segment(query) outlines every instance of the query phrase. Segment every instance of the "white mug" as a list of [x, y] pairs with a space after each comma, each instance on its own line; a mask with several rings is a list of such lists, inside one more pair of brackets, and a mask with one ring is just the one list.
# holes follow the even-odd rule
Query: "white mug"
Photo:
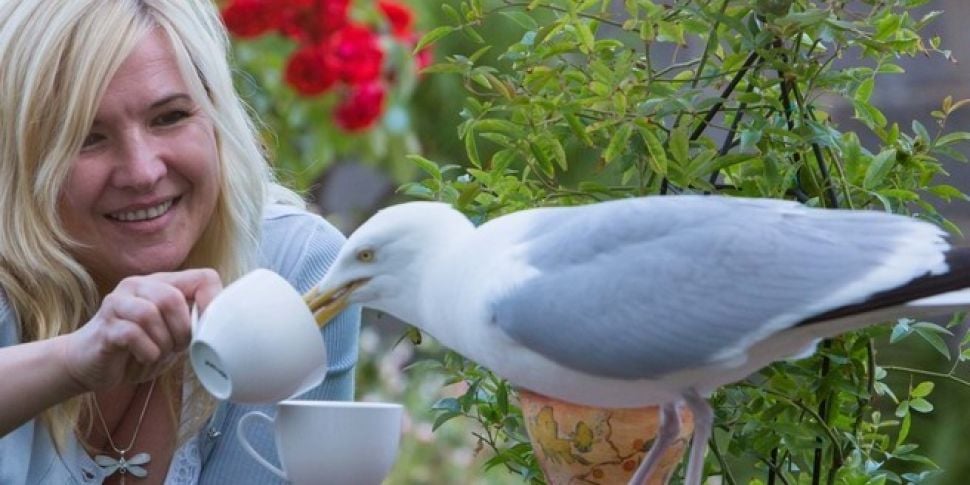
[[[402, 427], [403, 408], [400, 404], [367, 402], [289, 400], [278, 404], [275, 418], [258, 411], [253, 411], [243, 416], [237, 424], [237, 437], [241, 445], [255, 460], [281, 478], [297, 485], [378, 485], [386, 478], [396, 460]], [[257, 418], [272, 423], [275, 430], [275, 442], [282, 469], [276, 467], [259, 454], [245, 438], [246, 422]]]
[[199, 319], [193, 310], [193, 337], [189, 350], [191, 364], [202, 385], [218, 399], [250, 404], [273, 403], [301, 394], [320, 384], [327, 373], [327, 357], [323, 338], [312, 314], [300, 294], [282, 277], [267, 269], [257, 269], [234, 281], [216, 296]]

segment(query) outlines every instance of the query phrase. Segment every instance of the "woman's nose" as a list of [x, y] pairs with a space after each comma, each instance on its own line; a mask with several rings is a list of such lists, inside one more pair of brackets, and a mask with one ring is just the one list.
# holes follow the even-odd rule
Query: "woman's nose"
[[119, 159], [114, 171], [112, 182], [116, 187], [133, 189], [141, 191], [150, 190], [167, 174], [167, 166], [156, 143], [152, 140], [150, 135], [136, 131], [128, 133], [121, 144], [119, 152]]

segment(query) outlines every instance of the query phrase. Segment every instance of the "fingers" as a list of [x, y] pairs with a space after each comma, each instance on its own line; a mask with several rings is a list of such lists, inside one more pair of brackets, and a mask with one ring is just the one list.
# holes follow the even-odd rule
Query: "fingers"
[[163, 273], [125, 278], [103, 301], [99, 312], [106, 326], [106, 340], [112, 351], [127, 351], [141, 366], [152, 367], [169, 364], [175, 360], [174, 356], [187, 348], [191, 340], [191, 329], [190, 302], [194, 300], [207, 305], [222, 288], [221, 280], [215, 270], [203, 269], [195, 269], [173, 273]]
[[125, 303], [117, 307], [117, 315], [121, 318], [145, 324], [148, 331], [156, 340], [164, 353], [181, 351], [188, 346], [191, 338], [191, 319], [188, 301], [181, 291], [173, 286], [152, 277], [144, 277], [125, 281], [127, 291], [131, 291], [132, 297], [125, 299]]
[[143, 366], [154, 366], [163, 356], [163, 351], [161, 347], [152, 337], [146, 328], [129, 320], [120, 319], [110, 322], [105, 332], [105, 342], [110, 351], [128, 353], [137, 362]]
[[158, 273], [151, 276], [180, 290], [187, 300], [196, 302], [202, 312], [222, 289], [222, 281], [217, 272], [209, 268], [196, 268], [177, 272], [165, 273]]
[[108, 388], [123, 381], [138, 382], [155, 377], [180, 359], [191, 340], [190, 304], [194, 301], [204, 306], [209, 304], [222, 287], [220, 278], [214, 270], [194, 270], [130, 277], [123, 280], [102, 301], [97, 313], [78, 330], [65, 337], [62, 358], [77, 382], [89, 390]]

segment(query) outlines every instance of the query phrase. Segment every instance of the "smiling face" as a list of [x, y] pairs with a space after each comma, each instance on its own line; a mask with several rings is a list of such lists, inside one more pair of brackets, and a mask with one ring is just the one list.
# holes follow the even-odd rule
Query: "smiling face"
[[179, 269], [208, 224], [217, 202], [220, 176], [217, 145], [212, 121], [193, 100], [179, 70], [169, 41], [161, 31], [153, 31], [140, 40], [110, 81], [80, 153], [74, 161], [59, 198], [59, 215], [68, 234], [83, 246], [73, 252], [92, 275], [102, 291], [110, 289], [122, 278], [132, 275]]

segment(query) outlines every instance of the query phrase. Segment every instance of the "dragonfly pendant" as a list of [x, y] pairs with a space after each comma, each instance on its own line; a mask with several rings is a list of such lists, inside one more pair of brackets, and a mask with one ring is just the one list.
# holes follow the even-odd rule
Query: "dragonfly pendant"
[[147, 477], [148, 471], [140, 465], [145, 465], [150, 462], [151, 458], [149, 453], [141, 452], [126, 460], [124, 453], [117, 459], [104, 455], [95, 455], [95, 462], [110, 476], [117, 472], [121, 474], [121, 483], [125, 483], [125, 475], [130, 474], [139, 478]]

